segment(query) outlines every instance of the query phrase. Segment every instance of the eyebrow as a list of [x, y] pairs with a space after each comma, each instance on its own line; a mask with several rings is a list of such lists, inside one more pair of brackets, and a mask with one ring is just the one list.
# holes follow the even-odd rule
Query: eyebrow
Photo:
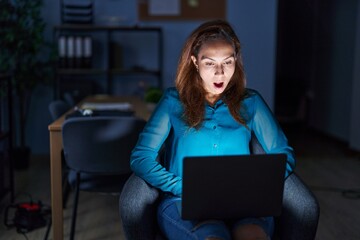
[[[208, 59], [214, 61], [216, 60], [206, 56], [202, 56], [200, 60]], [[227, 57], [224, 59], [222, 60], [226, 60], [232, 57], [234, 57], [234, 54], [232, 54], [228, 57]]]

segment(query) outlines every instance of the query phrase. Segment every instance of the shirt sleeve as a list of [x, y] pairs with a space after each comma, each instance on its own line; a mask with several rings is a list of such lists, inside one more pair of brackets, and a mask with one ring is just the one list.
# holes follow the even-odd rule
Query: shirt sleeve
[[154, 111], [151, 117], [144, 128], [134, 149], [133, 149], [130, 161], [130, 165], [135, 174], [143, 179], [151, 185], [165, 192], [169, 192], [177, 196], [180, 196], [182, 191], [182, 179], [169, 171], [157, 161], [158, 154], [162, 146], [169, 134], [171, 127], [171, 123], [170, 118], [172, 101], [170, 92], [167, 90]]
[[253, 104], [253, 110], [252, 129], [266, 153], [285, 153], [287, 156], [286, 173], [285, 178], [294, 170], [295, 166], [295, 159], [293, 151], [293, 148], [288, 145], [288, 141], [285, 135], [275, 117], [261, 96], [257, 93], [255, 93]]

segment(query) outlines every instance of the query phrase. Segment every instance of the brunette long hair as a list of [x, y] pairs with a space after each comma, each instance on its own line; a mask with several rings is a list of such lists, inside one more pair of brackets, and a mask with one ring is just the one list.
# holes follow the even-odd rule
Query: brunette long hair
[[186, 123], [191, 127], [199, 129], [203, 121], [205, 109], [205, 100], [206, 92], [203, 86], [202, 80], [196, 68], [191, 59], [191, 55], [197, 57], [201, 47], [209, 41], [216, 40], [224, 40], [230, 43], [233, 47], [235, 51], [236, 62], [234, 73], [229, 83], [221, 97], [228, 107], [231, 114], [236, 121], [245, 126], [246, 126], [245, 121], [241, 115], [240, 112], [241, 103], [245, 96], [245, 85], [246, 83], [245, 76], [240, 49], [241, 48], [239, 40], [229, 23], [223, 20], [212, 20], [214, 21], [205, 22], [192, 32], [185, 43], [179, 61], [175, 83], [182, 103], [184, 108], [184, 114], [183, 116]]

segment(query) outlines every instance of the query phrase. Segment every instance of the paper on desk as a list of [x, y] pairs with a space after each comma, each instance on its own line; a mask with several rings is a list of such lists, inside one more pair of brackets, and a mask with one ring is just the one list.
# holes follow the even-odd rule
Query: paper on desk
[[130, 103], [126, 102], [122, 102], [114, 103], [115, 102], [107, 103], [100, 103], [86, 102], [81, 105], [81, 109], [101, 110], [118, 110], [123, 111], [132, 110], [132, 106]]

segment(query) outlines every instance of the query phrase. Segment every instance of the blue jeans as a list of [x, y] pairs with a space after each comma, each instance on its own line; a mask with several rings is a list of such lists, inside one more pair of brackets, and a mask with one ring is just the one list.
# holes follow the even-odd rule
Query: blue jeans
[[168, 239], [195, 240], [202, 240], [208, 237], [215, 237], [226, 240], [231, 240], [231, 229], [242, 224], [256, 224], [263, 228], [267, 235], [271, 237], [273, 235], [274, 227], [274, 221], [273, 217], [261, 218], [245, 218], [231, 223], [218, 220], [197, 221], [183, 220], [179, 214], [179, 210], [177, 205], [180, 200], [179, 198], [172, 198], [166, 197], [160, 202], [157, 214], [159, 226], [162, 232]]

